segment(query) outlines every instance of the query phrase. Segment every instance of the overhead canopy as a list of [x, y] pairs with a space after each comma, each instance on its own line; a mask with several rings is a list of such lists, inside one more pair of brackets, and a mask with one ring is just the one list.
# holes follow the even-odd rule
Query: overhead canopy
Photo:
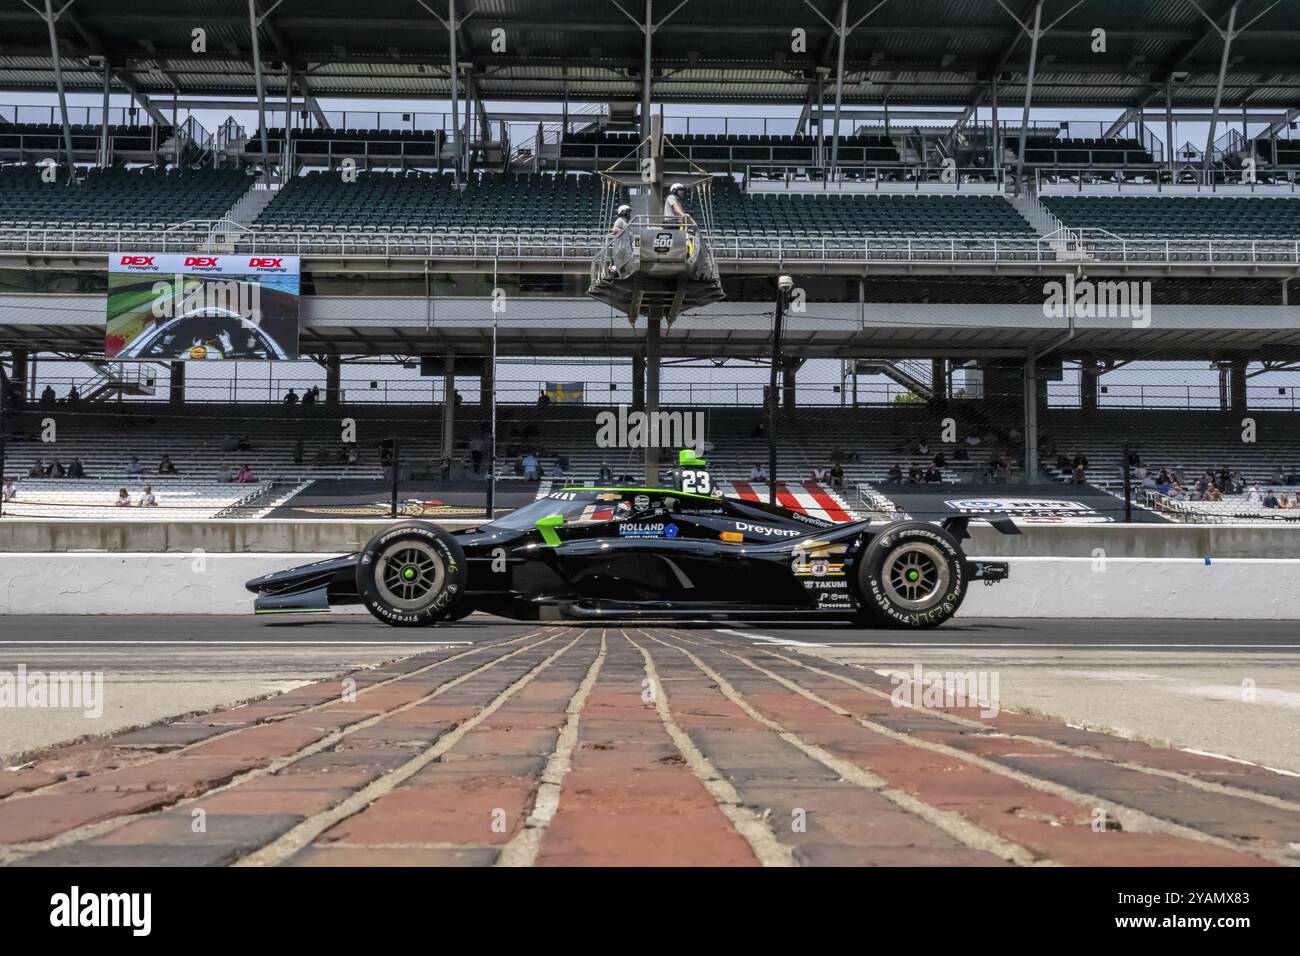
[[[1232, 0], [1044, 0], [1042, 23], [1052, 29], [1040, 39], [1034, 105], [1131, 107], [1163, 103], [1166, 79], [1172, 79], [1175, 107], [1207, 108], [1213, 105], [1223, 43], [1218, 27], [1226, 27]], [[1033, 20], [1034, 0], [945, 0], [848, 0], [845, 21], [853, 28], [845, 44], [845, 103], [905, 105], [969, 105], [983, 98], [996, 75], [1003, 104], [1024, 96], [1030, 43], [1008, 9], [1025, 24]], [[831, 23], [839, 20], [839, 0], [653, 0], [653, 97], [656, 102], [805, 102], [820, 68], [836, 73], [837, 46]], [[641, 96], [643, 0], [453, 0], [460, 24], [458, 59], [471, 70], [483, 98], [496, 100], [563, 99], [633, 102]], [[256, 0], [261, 22], [258, 38], [270, 94], [284, 94], [287, 63], [315, 96], [449, 98], [448, 0]], [[101, 91], [103, 77], [95, 57], [106, 57], [115, 71], [115, 90], [152, 95], [252, 95], [255, 90], [246, 0], [74, 0], [56, 22], [66, 87], [72, 91]], [[1240, 0], [1228, 64], [1223, 107], [1291, 108], [1300, 103], [1300, 4], [1287, 0]], [[47, 25], [23, 0], [0, 0], [0, 89], [52, 92], [54, 81]], [[191, 52], [193, 29], [206, 30], [207, 53]], [[1094, 29], [1105, 29], [1105, 52], [1095, 52]], [[795, 29], [805, 30], [803, 45], [796, 50]]]

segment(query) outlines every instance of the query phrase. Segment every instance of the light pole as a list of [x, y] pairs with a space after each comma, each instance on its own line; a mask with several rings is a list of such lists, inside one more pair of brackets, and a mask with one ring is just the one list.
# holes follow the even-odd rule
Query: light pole
[[794, 287], [793, 279], [787, 275], [781, 275], [778, 279], [778, 291], [774, 315], [770, 378], [768, 394], [768, 464], [769, 504], [776, 504], [777, 449], [777, 429], [778, 379], [782, 358], [782, 334], [784, 314], [787, 300]]

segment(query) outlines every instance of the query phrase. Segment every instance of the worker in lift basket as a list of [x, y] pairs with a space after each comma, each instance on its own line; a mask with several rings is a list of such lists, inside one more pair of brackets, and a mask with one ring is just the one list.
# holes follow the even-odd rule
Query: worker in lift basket
[[630, 224], [631, 208], [628, 204], [621, 204], [616, 211], [616, 217], [612, 226], [609, 239], [610, 259], [606, 267], [606, 272], [612, 277], [618, 273], [618, 267], [615, 263], [613, 251], [618, 241], [626, 232]]
[[691, 225], [695, 225], [695, 221], [685, 210], [683, 204], [686, 193], [686, 187], [680, 183], [674, 183], [665, 197], [663, 209], [663, 214], [666, 225], [685, 223]]

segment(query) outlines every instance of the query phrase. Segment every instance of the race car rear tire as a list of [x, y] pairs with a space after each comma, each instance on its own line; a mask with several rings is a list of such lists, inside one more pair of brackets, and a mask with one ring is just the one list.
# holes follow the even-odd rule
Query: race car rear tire
[[937, 627], [954, 615], [964, 599], [967, 585], [963, 565], [964, 556], [956, 539], [939, 527], [923, 522], [906, 522], [886, 528], [869, 543], [858, 564], [856, 585], [859, 604], [858, 622], [883, 627], [921, 629]]
[[360, 553], [356, 570], [357, 589], [366, 608], [379, 620], [391, 626], [425, 626], [455, 619], [464, 590], [467, 571], [463, 550], [454, 537], [443, 529], [426, 522], [412, 521], [397, 524], [374, 536]]

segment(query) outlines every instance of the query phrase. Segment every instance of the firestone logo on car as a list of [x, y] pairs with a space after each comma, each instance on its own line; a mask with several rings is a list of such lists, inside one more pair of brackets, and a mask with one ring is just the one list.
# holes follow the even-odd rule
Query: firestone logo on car
[[152, 267], [155, 263], [155, 256], [122, 256], [120, 260], [120, 265], [124, 266], [143, 267]]

